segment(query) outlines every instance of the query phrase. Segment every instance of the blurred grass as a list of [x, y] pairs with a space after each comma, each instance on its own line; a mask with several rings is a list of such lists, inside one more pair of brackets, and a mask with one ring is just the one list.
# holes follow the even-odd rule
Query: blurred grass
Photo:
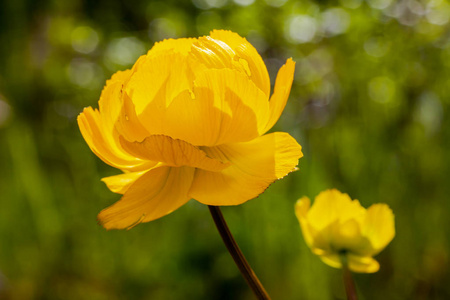
[[215, 28], [231, 29], [248, 38], [257, 48], [266, 62], [273, 84], [278, 69], [289, 56], [297, 62], [295, 80], [288, 105], [275, 129], [291, 133], [303, 147], [305, 157], [300, 160], [300, 170], [273, 184], [263, 195], [241, 206], [222, 208], [230, 227], [250, 263], [274, 299], [345, 299], [339, 271], [326, 266], [305, 246], [293, 209], [294, 202], [304, 194], [312, 198], [324, 189], [335, 187], [361, 201], [364, 207], [376, 202], [388, 203], [395, 212], [397, 234], [391, 245], [377, 257], [382, 269], [373, 275], [357, 274], [355, 278], [363, 299], [450, 299], [449, 277], [449, 232], [450, 122], [448, 115], [450, 100], [450, 4], [444, 0], [420, 1], [360, 0], [322, 1], [265, 0], [121, 1], [5, 1], [0, 4], [0, 177], [0, 298], [13, 299], [252, 299], [249, 291], [221, 242], [206, 207], [192, 201], [167, 217], [126, 231], [107, 232], [96, 224], [96, 213], [120, 198], [100, 183], [100, 178], [118, 173], [92, 154], [78, 131], [75, 118], [84, 106], [95, 105], [105, 80], [117, 70], [127, 68], [155, 42], [164, 38], [203, 35]]

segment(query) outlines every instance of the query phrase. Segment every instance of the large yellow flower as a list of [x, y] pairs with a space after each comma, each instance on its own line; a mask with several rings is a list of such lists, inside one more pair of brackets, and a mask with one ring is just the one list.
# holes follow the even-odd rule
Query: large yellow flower
[[394, 216], [390, 208], [385, 204], [375, 204], [367, 209], [361, 206], [358, 200], [353, 200], [346, 194], [342, 193], [335, 189], [322, 191], [316, 198], [311, 208], [309, 198], [304, 197], [297, 201], [296, 208], [296, 214], [300, 224], [305, 241], [314, 254], [318, 255], [328, 265], [338, 268], [342, 267], [342, 256], [345, 256], [349, 269], [355, 272], [370, 273], [378, 271], [379, 263], [372, 257], [385, 248], [395, 235]]
[[98, 219], [106, 229], [122, 229], [159, 218], [175, 210], [192, 198], [207, 205], [236, 205], [258, 196], [274, 181], [294, 170], [302, 154], [300, 145], [287, 133], [277, 132], [264, 135], [277, 121], [285, 106], [293, 79], [295, 63], [289, 58], [279, 71], [272, 96], [270, 96], [270, 83], [266, 66], [254, 47], [236, 33], [219, 30], [198, 39], [171, 39], [156, 43], [146, 55], [140, 57], [131, 70], [116, 73], [108, 80], [99, 100], [99, 110], [88, 107], [78, 116], [78, 123], [82, 134], [92, 151], [106, 163], [123, 171], [123, 174], [102, 179], [110, 190], [124, 195], [121, 200], [100, 212]]

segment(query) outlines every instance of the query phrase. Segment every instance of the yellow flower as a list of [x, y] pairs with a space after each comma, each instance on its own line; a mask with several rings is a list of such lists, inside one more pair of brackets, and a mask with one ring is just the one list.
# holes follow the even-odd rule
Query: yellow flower
[[358, 200], [353, 200], [346, 194], [334, 189], [321, 192], [315, 199], [314, 203], [310, 209], [310, 198], [304, 197], [296, 202], [296, 215], [299, 221], [305, 241], [314, 254], [318, 255], [328, 265], [338, 268], [342, 267], [341, 255], [345, 256], [349, 269], [355, 272], [371, 273], [378, 271], [380, 265], [373, 257], [386, 247], [395, 235], [394, 216], [391, 209], [385, 204], [375, 204], [367, 209], [361, 206]]
[[283, 177], [295, 169], [302, 154], [300, 145], [287, 133], [277, 132], [264, 135], [276, 122], [284, 109], [291, 88], [295, 64], [290, 58], [279, 70], [272, 97], [270, 94], [270, 82], [265, 64], [253, 46], [237, 34], [229, 31], [218, 30], [197, 39], [171, 39], [156, 43], [147, 54], [140, 57], [131, 70], [116, 73], [108, 80], [99, 100], [99, 110], [88, 107], [79, 115], [78, 122], [82, 135], [93, 152], [106, 163], [123, 171], [120, 175], [102, 178], [110, 190], [124, 195], [120, 201], [100, 212], [98, 219], [106, 229], [130, 228], [140, 223], [154, 220], [172, 212], [192, 198], [207, 205], [236, 205], [258, 196], [274, 181]]

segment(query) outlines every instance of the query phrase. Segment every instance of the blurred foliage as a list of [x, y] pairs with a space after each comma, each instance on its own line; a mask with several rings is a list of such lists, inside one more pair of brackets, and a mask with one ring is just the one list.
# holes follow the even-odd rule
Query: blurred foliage
[[86, 106], [95, 106], [104, 83], [115, 71], [127, 68], [155, 42], [165, 38], [203, 35], [215, 28], [231, 29], [246, 37], [259, 51], [267, 64], [273, 84], [278, 69], [289, 56], [297, 62], [294, 84], [287, 107], [275, 129], [290, 132], [303, 146], [305, 157], [300, 160], [300, 170], [273, 184], [263, 195], [240, 206], [222, 208], [231, 230], [261, 280], [274, 299], [345, 299], [340, 272], [325, 265], [306, 248], [294, 212], [294, 202], [304, 194], [313, 199], [321, 190], [334, 187], [358, 199], [366, 207], [375, 202], [385, 202], [392, 207], [396, 216], [396, 238], [378, 257], [382, 269], [374, 275], [354, 275], [363, 299], [449, 299], [450, 203], [450, 117], [450, 3], [446, 0], [381, 0], [299, 1], [289, 0], [95, 1], [79, 0], [57, 1], [5, 0], [0, 3], [0, 183], [0, 299], [253, 299], [222, 243], [205, 206], [193, 201], [165, 218], [125, 231], [106, 231], [96, 224], [96, 213], [120, 198], [108, 191], [99, 178], [119, 172], [100, 161], [87, 147], [77, 128], [76, 115]]

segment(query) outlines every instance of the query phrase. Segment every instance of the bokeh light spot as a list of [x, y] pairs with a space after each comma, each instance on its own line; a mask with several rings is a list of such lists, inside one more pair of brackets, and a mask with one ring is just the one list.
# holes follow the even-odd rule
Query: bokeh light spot
[[73, 49], [78, 52], [86, 54], [93, 52], [97, 47], [99, 42], [99, 38], [97, 32], [89, 26], [79, 26], [74, 29], [71, 34], [71, 41]]
[[432, 24], [439, 25], [443, 25], [447, 24], [450, 18], [450, 6], [447, 2], [441, 1], [440, 3], [434, 6], [432, 1], [428, 6], [428, 12], [426, 15], [426, 19]]
[[364, 43], [364, 49], [367, 54], [374, 57], [381, 57], [383, 56], [389, 51], [390, 45], [389, 43], [378, 37], [374, 37], [369, 39]]
[[146, 49], [144, 45], [138, 38], [134, 37], [124, 37], [122, 38], [118, 38], [113, 40], [108, 44], [105, 55], [107, 60], [119, 65], [126, 66], [133, 64], [139, 56], [145, 54]]
[[379, 76], [381, 77], [376, 77], [371, 80], [368, 85], [368, 92], [371, 99], [379, 103], [388, 103], [392, 101], [395, 95], [395, 91], [396, 89], [395, 84], [390, 78], [383, 76]]
[[166, 18], [158, 18], [153, 20], [150, 24], [149, 29], [149, 35], [153, 40], [157, 41], [170, 38], [177, 38], [179, 35], [177, 31], [177, 28], [175, 23], [170, 20]]
[[268, 5], [275, 7], [280, 7], [284, 5], [287, 1], [288, 0], [265, 0]]
[[233, 0], [235, 3], [241, 6], [247, 6], [252, 4], [256, 1], [254, 0]]
[[315, 37], [317, 29], [317, 24], [316, 19], [307, 15], [295, 15], [289, 19], [285, 28], [285, 36], [287, 40], [296, 43], [306, 43], [311, 41]]
[[103, 72], [98, 65], [83, 58], [76, 58], [71, 61], [66, 70], [69, 80], [74, 84], [84, 88], [95, 89], [101, 86], [101, 85], [104, 80]]
[[426, 134], [433, 134], [440, 128], [443, 116], [443, 110], [441, 102], [438, 97], [434, 93], [430, 92], [425, 92], [420, 96], [418, 105], [415, 112], [414, 116], [417, 121], [423, 124]]
[[197, 7], [201, 9], [206, 10], [213, 8], [220, 8], [228, 4], [228, 0], [192, 0], [192, 3]]
[[373, 8], [378, 9], [384, 9], [388, 7], [392, 2], [392, 0], [367, 0], [368, 4]]
[[323, 12], [321, 16], [322, 18], [322, 28], [326, 36], [331, 36], [341, 34], [346, 32], [350, 24], [350, 15], [344, 9], [340, 8], [332, 8]]
[[362, 0], [340, 0], [341, 5], [347, 8], [354, 9], [355, 9], [361, 6]]

